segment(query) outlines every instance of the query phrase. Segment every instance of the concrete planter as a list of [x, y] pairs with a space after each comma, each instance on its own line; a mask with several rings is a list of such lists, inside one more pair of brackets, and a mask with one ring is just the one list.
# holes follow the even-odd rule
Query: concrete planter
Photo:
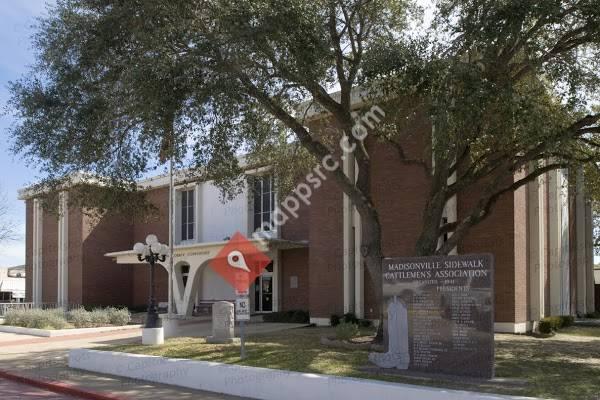
[[99, 333], [126, 330], [131, 330], [140, 329], [141, 325], [110, 326], [106, 327], [86, 328], [63, 329], [49, 330], [2, 325], [0, 325], [0, 332], [12, 333], [43, 337], [52, 337], [67, 336], [91, 333]]
[[390, 383], [363, 379], [348, 378], [317, 374], [296, 372], [192, 360], [174, 359], [152, 356], [82, 349], [76, 349], [69, 352], [69, 367], [94, 372], [114, 375], [230, 395], [267, 400], [312, 400], [316, 399], [325, 400], [335, 399], [354, 400], [374, 399], [381, 400], [475, 400], [524, 399], [524, 397], [516, 397], [403, 384]]
[[160, 328], [142, 328], [142, 345], [160, 345], [164, 344], [164, 330], [161, 326]]

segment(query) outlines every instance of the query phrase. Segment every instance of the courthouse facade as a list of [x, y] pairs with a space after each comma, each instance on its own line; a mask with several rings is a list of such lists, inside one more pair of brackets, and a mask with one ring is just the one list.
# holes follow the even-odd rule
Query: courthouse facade
[[[251, 287], [252, 312], [259, 313], [300, 309], [309, 311], [312, 323], [327, 324], [331, 315], [354, 311], [359, 317], [377, 318], [371, 283], [360, 256], [360, 229], [356, 209], [332, 179], [326, 179], [313, 191], [309, 205], [301, 204], [284, 225], [266, 232], [263, 222], [271, 219], [277, 204], [281, 203], [274, 180], [266, 170], [247, 172], [253, 175], [252, 184], [232, 201], [221, 203], [218, 188], [210, 182], [176, 182], [174, 204], [175, 262], [174, 289], [178, 313], [187, 315], [215, 301], [234, 299], [233, 289], [208, 267], [208, 261], [237, 230], [251, 239], [274, 260]], [[584, 314], [594, 310], [594, 288], [591, 211], [576, 171], [556, 170], [544, 175], [513, 193], [504, 194], [489, 217], [474, 228], [456, 250], [458, 254], [487, 252], [495, 256], [495, 329], [504, 332], [524, 332], [532, 328], [534, 322], [547, 315]], [[20, 197], [26, 202], [27, 300], [39, 303], [142, 306], [148, 301], [148, 268], [139, 263], [131, 250], [135, 242], [143, 241], [147, 234], [153, 233], [165, 244], [168, 240], [168, 176], [157, 177], [138, 182], [157, 209], [156, 218], [140, 220], [110, 214], [97, 221], [68, 204], [69, 190], [60, 193], [60, 213], [47, 213], [34, 192], [24, 189]], [[372, 162], [372, 187], [383, 228], [383, 252], [386, 257], [413, 256], [430, 179], [419, 166], [400, 164], [395, 150], [381, 143], [367, 139]], [[431, 126], [426, 116], [418, 116], [407, 125], [406, 148], [417, 152], [431, 134]], [[448, 203], [445, 219], [450, 222], [465, 215], [477, 197], [464, 192]], [[167, 302], [168, 278], [167, 268], [158, 268], [158, 301]], [[354, 160], [347, 156], [340, 162], [349, 177], [354, 175]]]

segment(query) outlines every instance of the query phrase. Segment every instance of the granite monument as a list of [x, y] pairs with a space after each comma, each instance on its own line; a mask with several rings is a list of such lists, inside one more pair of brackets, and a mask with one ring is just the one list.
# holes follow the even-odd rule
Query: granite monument
[[383, 259], [384, 329], [386, 352], [369, 354], [370, 361], [380, 367], [422, 372], [492, 378], [494, 371], [494, 355], [493, 318], [494, 303], [493, 257], [488, 254], [468, 254], [470, 255], [394, 258]]

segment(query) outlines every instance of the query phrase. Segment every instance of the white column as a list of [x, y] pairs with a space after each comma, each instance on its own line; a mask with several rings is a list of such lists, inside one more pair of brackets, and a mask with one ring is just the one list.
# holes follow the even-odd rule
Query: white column
[[571, 283], [570, 274], [570, 244], [569, 221], [569, 208], [568, 177], [568, 170], [564, 169], [560, 171], [560, 189], [561, 211], [561, 260], [560, 264], [561, 268], [561, 279], [560, 283], [561, 297], [561, 304], [560, 315], [567, 315], [571, 314], [570, 287]]
[[570, 285], [569, 268], [569, 236], [568, 225], [569, 219], [567, 184], [567, 179], [563, 170], [555, 170], [548, 173], [549, 177], [549, 223], [550, 275], [550, 311], [551, 315], [562, 315], [570, 313], [569, 285]]
[[550, 315], [559, 315], [561, 310], [561, 272], [560, 268], [561, 254], [561, 212], [560, 189], [560, 172], [556, 170], [548, 172], [548, 213], [549, 261], [550, 271], [549, 275], [550, 287]]
[[43, 210], [39, 199], [34, 199], [33, 202], [32, 218], [33, 222], [32, 243], [32, 268], [33, 272], [32, 283], [32, 302], [36, 305], [41, 305], [42, 301], [42, 236], [43, 228], [42, 224], [43, 218]]
[[62, 192], [59, 194], [58, 225], [58, 272], [57, 287], [58, 291], [57, 296], [57, 302], [59, 306], [63, 307], [68, 305], [68, 211], [68, 192]]
[[545, 223], [545, 208], [546, 197], [545, 176], [541, 176], [527, 185], [528, 195], [529, 250], [529, 260], [530, 296], [529, 319], [536, 321], [544, 317], [545, 301], [545, 295], [544, 291], [545, 287], [544, 277], [545, 273], [545, 249], [544, 245], [546, 236]]
[[586, 294], [587, 288], [587, 279], [589, 279], [587, 272], [586, 242], [587, 238], [586, 231], [586, 212], [585, 195], [583, 177], [583, 169], [579, 168], [577, 172], [576, 193], [576, 197], [575, 201], [576, 207], [576, 246], [577, 280], [576, 313], [583, 315], [587, 313], [587, 298]]
[[358, 211], [354, 210], [353, 217], [354, 215], [355, 237], [354, 243], [355, 245], [354, 249], [355, 267], [355, 313], [358, 318], [364, 318], [365, 313], [364, 300], [364, 264], [360, 249], [361, 239], [361, 223]]
[[194, 205], [195, 219], [195, 242], [198, 243], [202, 242], [203, 238], [203, 233], [201, 221], [202, 200], [201, 183], [197, 181], [194, 187], [195, 203]]
[[273, 294], [272, 304], [273, 312], [276, 312], [280, 310], [280, 298], [281, 300], [280, 291], [280, 251], [275, 250], [273, 260], [272, 288]]
[[[343, 198], [343, 289], [344, 313], [355, 311], [355, 260], [354, 251], [355, 247], [354, 218], [354, 207], [352, 202], [348, 196], [344, 193]], [[355, 162], [353, 153], [345, 153], [343, 160], [343, 170], [346, 176], [351, 177], [355, 176]]]
[[586, 308], [588, 312], [592, 312], [596, 309], [595, 300], [594, 264], [593, 232], [592, 217], [592, 209], [590, 201], [586, 201], [585, 209], [586, 211], [585, 215], [586, 229], [586, 248], [585, 252], [586, 256], [586, 281], [587, 285], [586, 296]]

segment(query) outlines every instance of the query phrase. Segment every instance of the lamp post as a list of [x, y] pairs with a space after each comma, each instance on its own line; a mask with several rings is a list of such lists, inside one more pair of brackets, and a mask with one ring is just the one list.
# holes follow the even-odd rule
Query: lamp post
[[153, 234], [151, 234], [146, 237], [146, 244], [140, 243], [139, 242], [134, 245], [133, 249], [136, 253], [139, 261], [147, 261], [150, 265], [150, 294], [145, 328], [159, 328], [158, 320], [159, 322], [158, 309], [155, 294], [155, 262], [164, 262], [169, 251], [169, 247], [167, 245], [159, 243], [157, 236]]

